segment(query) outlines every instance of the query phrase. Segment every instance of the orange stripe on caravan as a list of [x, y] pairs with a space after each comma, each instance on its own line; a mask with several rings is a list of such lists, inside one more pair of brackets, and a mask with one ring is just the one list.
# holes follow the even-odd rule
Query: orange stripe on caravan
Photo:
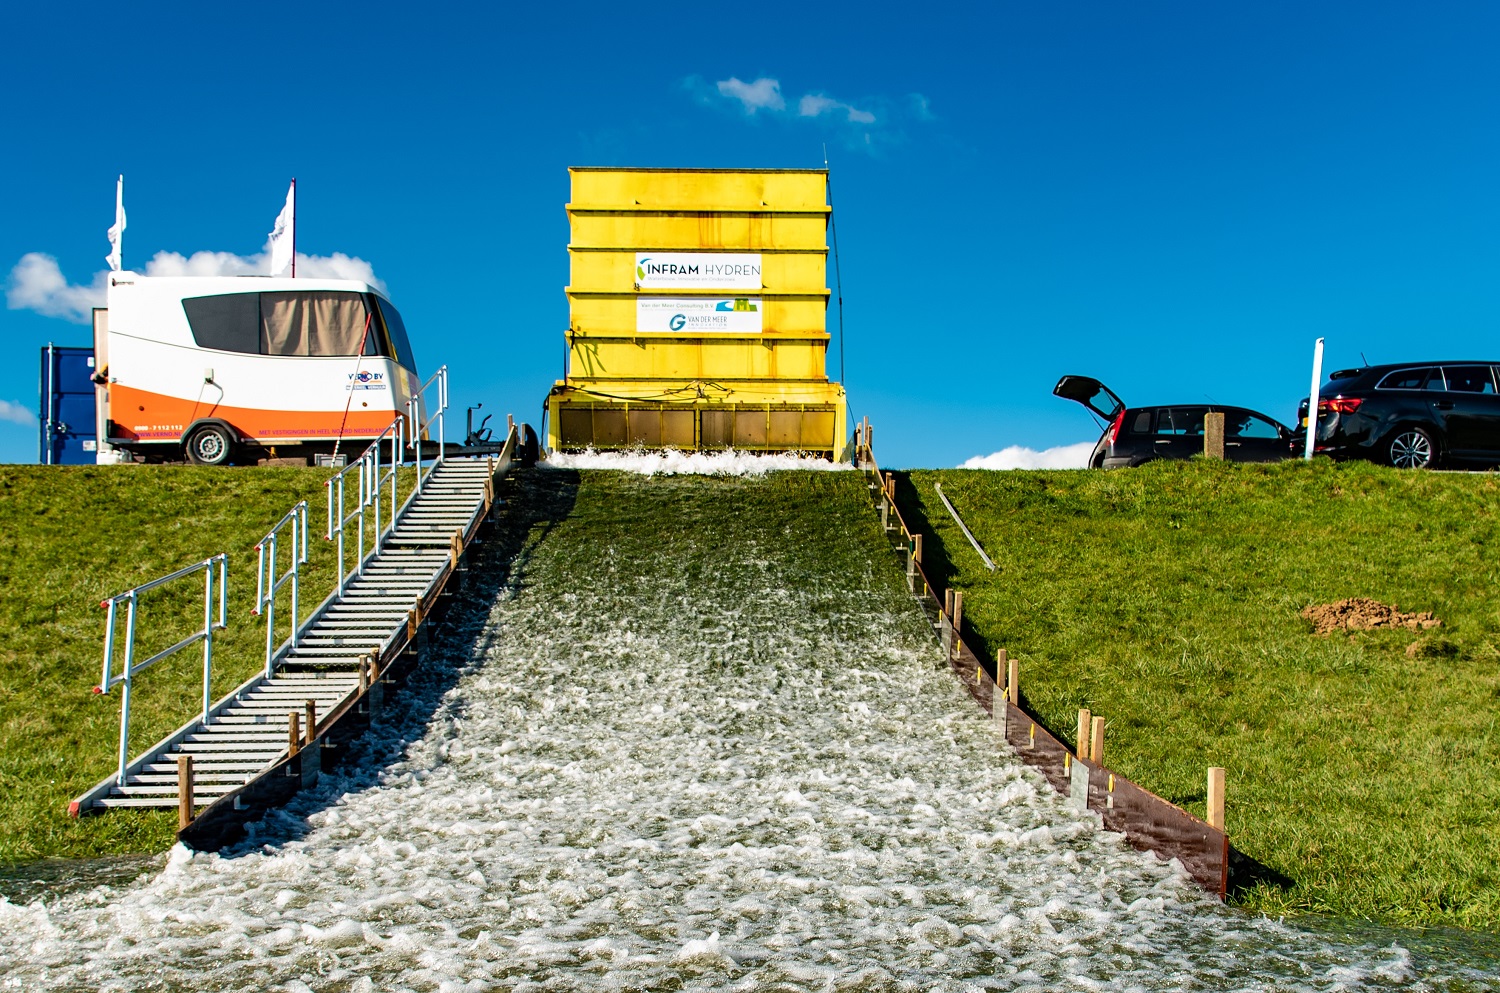
[[189, 426], [200, 419], [213, 418], [227, 422], [247, 441], [269, 444], [338, 437], [351, 438], [375, 436], [391, 424], [396, 413], [389, 405], [374, 409], [360, 408], [358, 394], [346, 418], [343, 411], [289, 411], [239, 407], [190, 401], [116, 384], [110, 387], [110, 415], [115, 425], [111, 440], [142, 441], [179, 441]]

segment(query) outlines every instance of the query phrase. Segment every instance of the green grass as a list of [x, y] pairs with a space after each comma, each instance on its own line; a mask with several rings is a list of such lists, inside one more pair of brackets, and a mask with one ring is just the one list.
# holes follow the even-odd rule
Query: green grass
[[[938, 536], [924, 550], [935, 582], [965, 590], [965, 627], [991, 655], [1002, 646], [1020, 660], [1023, 703], [1070, 744], [1080, 706], [1107, 718], [1106, 764], [1147, 788], [1203, 816], [1207, 766], [1227, 768], [1227, 822], [1235, 847], [1273, 871], [1237, 874], [1238, 903], [1269, 914], [1312, 912], [1406, 924], [1500, 929], [1500, 603], [1500, 480], [1493, 476], [1400, 472], [1359, 463], [1241, 466], [1197, 460], [1116, 472], [915, 471], [904, 477], [897, 493], [913, 529]], [[1391, 630], [1316, 636], [1299, 610], [1351, 596], [1367, 596], [1411, 610], [1433, 610], [1444, 625], [1431, 633]], [[932, 483], [941, 485], [998, 566], [988, 573], [938, 500]]]
[[[75, 820], [66, 815], [67, 803], [115, 769], [121, 687], [102, 697], [91, 692], [100, 679], [105, 617], [100, 600], [222, 551], [228, 553], [229, 628], [215, 635], [213, 692], [216, 699], [255, 672], [264, 659], [264, 620], [250, 615], [255, 595], [256, 541], [300, 499], [309, 499], [310, 559], [302, 588], [303, 617], [329, 592], [334, 576], [332, 544], [322, 538], [326, 516], [323, 490], [329, 470], [288, 468], [92, 467], [0, 466], [0, 865], [56, 856], [75, 857], [160, 851], [172, 843], [176, 811], [117, 811]], [[131, 730], [132, 755], [181, 725], [201, 706], [201, 646], [195, 645], [135, 676]], [[202, 574], [143, 594], [137, 651], [146, 654], [169, 646], [202, 624]], [[289, 629], [287, 588], [278, 602], [278, 645]]]

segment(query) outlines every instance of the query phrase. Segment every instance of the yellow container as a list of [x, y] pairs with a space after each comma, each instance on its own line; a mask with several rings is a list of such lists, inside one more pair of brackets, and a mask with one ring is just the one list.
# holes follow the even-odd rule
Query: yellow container
[[[831, 458], [847, 459], [847, 415], [843, 387], [827, 380], [827, 181], [823, 170], [701, 170], [576, 168], [571, 170], [569, 323], [567, 375], [555, 384], [549, 399], [549, 448], [677, 447], [820, 452]], [[637, 257], [667, 253], [691, 265], [736, 262], [738, 277], [675, 277], [648, 277]]]

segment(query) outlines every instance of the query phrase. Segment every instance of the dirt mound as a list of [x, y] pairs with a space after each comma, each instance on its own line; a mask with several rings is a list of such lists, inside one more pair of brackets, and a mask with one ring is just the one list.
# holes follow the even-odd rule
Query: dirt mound
[[1426, 630], [1440, 626], [1442, 622], [1429, 611], [1403, 614], [1394, 607], [1369, 598], [1353, 597], [1330, 604], [1309, 606], [1301, 611], [1301, 616], [1313, 622], [1315, 633], [1325, 635], [1336, 630], [1367, 630], [1381, 628], [1405, 628], [1413, 630]]

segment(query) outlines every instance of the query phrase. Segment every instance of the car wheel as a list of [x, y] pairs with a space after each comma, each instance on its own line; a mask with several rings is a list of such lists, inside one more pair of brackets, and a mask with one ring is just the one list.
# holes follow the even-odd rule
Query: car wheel
[[197, 429], [190, 437], [186, 447], [189, 460], [195, 464], [216, 466], [229, 464], [232, 448], [232, 440], [227, 429], [219, 425], [210, 424]]
[[1437, 459], [1437, 447], [1432, 435], [1425, 429], [1418, 427], [1409, 427], [1398, 430], [1388, 443], [1387, 454], [1390, 464], [1397, 468], [1410, 469], [1433, 468]]

